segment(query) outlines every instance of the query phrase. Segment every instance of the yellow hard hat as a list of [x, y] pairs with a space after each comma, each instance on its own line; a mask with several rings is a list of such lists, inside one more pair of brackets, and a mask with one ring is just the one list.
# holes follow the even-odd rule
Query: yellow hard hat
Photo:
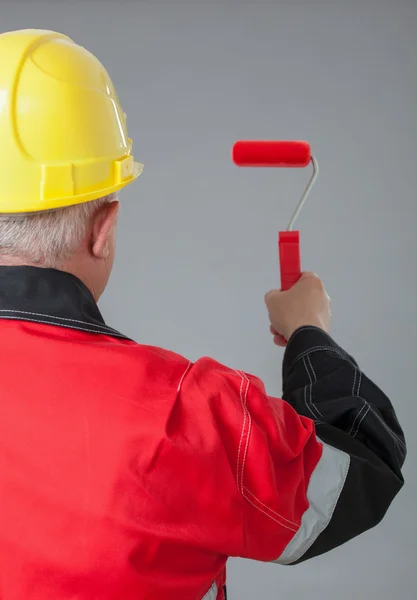
[[142, 171], [143, 165], [135, 162], [132, 153], [132, 142], [127, 135], [126, 118], [108, 73], [96, 57], [66, 36], [56, 32], [41, 30], [22, 30], [0, 34], [0, 213], [18, 213], [48, 210], [94, 200], [117, 191], [136, 179]]

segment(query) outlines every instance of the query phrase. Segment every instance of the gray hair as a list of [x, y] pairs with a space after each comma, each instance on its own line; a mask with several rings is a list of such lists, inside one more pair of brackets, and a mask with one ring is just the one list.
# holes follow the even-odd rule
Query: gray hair
[[11, 259], [46, 268], [58, 268], [73, 255], [81, 243], [86, 233], [88, 225], [92, 217], [101, 206], [117, 199], [116, 193], [99, 199], [67, 207], [42, 212], [19, 214], [0, 214], [0, 260], [6, 258]]

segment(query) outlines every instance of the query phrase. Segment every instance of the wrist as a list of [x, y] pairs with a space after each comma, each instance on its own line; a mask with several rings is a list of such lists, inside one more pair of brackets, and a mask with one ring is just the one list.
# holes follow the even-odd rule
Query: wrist
[[328, 333], [328, 328], [322, 320], [318, 318], [313, 318], [309, 319], [303, 319], [296, 322], [292, 324], [287, 333], [285, 337], [288, 341], [298, 329], [305, 327], [314, 327]]

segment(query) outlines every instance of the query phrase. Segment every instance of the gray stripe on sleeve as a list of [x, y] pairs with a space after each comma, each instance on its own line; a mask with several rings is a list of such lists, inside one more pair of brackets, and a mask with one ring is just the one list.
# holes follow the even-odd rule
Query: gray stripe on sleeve
[[283, 565], [287, 565], [297, 561], [303, 556], [319, 536], [326, 528], [330, 522], [346, 480], [350, 464], [350, 456], [344, 452], [324, 443], [319, 439], [323, 446], [322, 456], [311, 476], [307, 492], [308, 508], [302, 517], [300, 528], [289, 543], [280, 557], [275, 562]]

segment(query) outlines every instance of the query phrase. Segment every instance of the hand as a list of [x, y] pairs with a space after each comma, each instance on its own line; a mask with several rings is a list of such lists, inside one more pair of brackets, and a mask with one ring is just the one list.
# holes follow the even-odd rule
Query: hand
[[285, 346], [286, 342], [297, 329], [302, 326], [316, 326], [329, 333], [331, 317], [331, 301], [322, 282], [315, 273], [305, 272], [294, 286], [286, 291], [272, 290], [266, 294], [265, 301], [268, 311], [271, 324], [270, 330], [274, 337], [274, 343], [279, 346]]

